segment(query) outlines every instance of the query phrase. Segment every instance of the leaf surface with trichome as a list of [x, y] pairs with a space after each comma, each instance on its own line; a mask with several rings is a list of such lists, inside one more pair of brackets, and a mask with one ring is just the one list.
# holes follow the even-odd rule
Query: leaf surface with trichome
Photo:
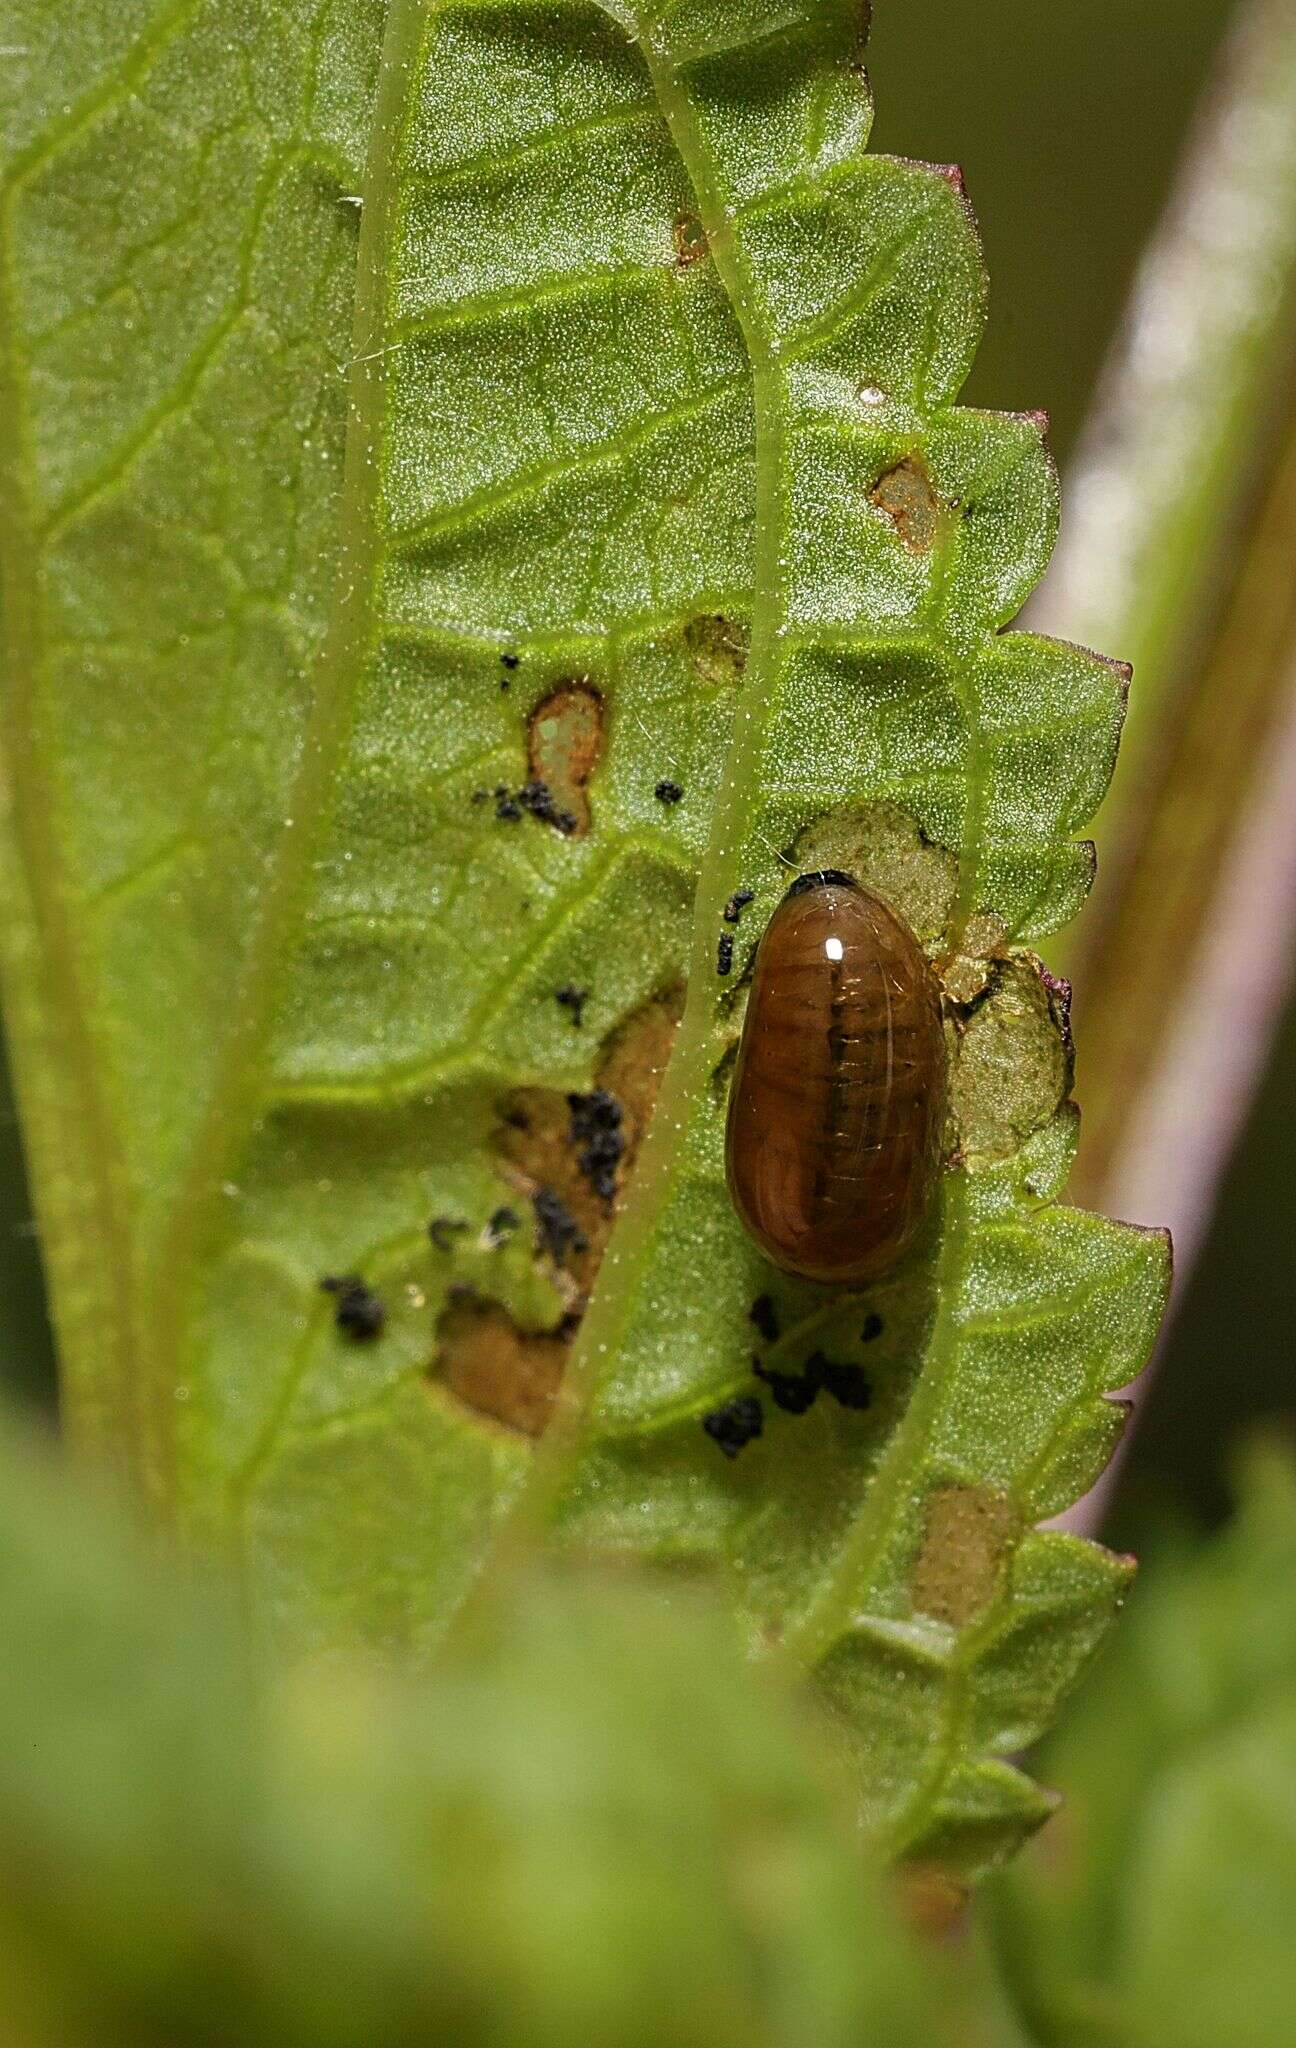
[[[1027, 949], [1077, 910], [1093, 865], [1075, 836], [1112, 772], [1126, 678], [1093, 655], [1004, 629], [1048, 559], [1057, 499], [1041, 418], [956, 409], [985, 308], [981, 252], [957, 173], [863, 154], [870, 114], [859, 5], [392, 5], [358, 169], [377, 23], [276, 7], [247, 35], [215, 1], [142, 20], [133, 41], [86, 13], [100, 81], [19, 155], [10, 201], [12, 465], [28, 506], [12, 565], [22, 712], [15, 752], [17, 871], [31, 897], [10, 972], [48, 1226], [67, 1235], [62, 1320], [83, 1431], [126, 1441], [185, 1527], [240, 1554], [253, 1600], [276, 1628], [318, 1644], [365, 1637], [420, 1654], [444, 1631], [509, 1509], [598, 1545], [724, 1567], [754, 1640], [819, 1673], [857, 1744], [862, 1806], [891, 1843], [977, 1867], [1039, 1819], [1041, 1800], [1004, 1759], [1041, 1726], [1119, 1596], [1123, 1566], [1032, 1524], [1082, 1491], [1108, 1455], [1120, 1417], [1101, 1397], [1142, 1362], [1165, 1283], [1160, 1244], [1055, 1205], [1074, 1139], [1063, 996]], [[954, 1075], [947, 1175], [926, 1241], [868, 1296], [839, 1296], [773, 1276], [740, 1234], [722, 1186], [723, 1099], [753, 944], [789, 877], [806, 864], [850, 867], [903, 911], [946, 975]], [[858, 1400], [767, 1419], [763, 1441], [729, 1465], [700, 1424], [751, 1380], [753, 1301], [774, 1305], [765, 1368], [797, 1372], [815, 1350], [846, 1370]], [[355, 1276], [386, 1309], [378, 1336], [338, 1326], [338, 1280]], [[193, 148], [191, 175], [177, 176], [157, 102]]]

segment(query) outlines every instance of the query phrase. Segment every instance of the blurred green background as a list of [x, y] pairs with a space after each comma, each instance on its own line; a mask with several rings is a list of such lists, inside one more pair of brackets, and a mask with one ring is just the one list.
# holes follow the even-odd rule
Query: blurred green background
[[[991, 325], [966, 395], [973, 404], [1049, 408], [1063, 472], [1145, 242], [1157, 218], [1230, 10], [1218, 0], [1129, 0], [1120, 8], [1097, 8], [1088, 0], [948, 0], [877, 0], [870, 59], [879, 110], [873, 144], [882, 151], [961, 164], [982, 228], [992, 280]], [[1165, 1483], [1209, 1511], [1220, 1502], [1219, 1447], [1236, 1423], [1294, 1409], [1286, 1277], [1296, 1236], [1296, 1195], [1285, 1158], [1296, 1121], [1296, 1011], [1293, 1007], [1279, 1033], [1271, 1069], [1223, 1187], [1214, 1230], [1187, 1288], [1127, 1474], [1128, 1486]], [[52, 1410], [53, 1363], [19, 1141], [6, 1090], [0, 1102], [0, 1369], [31, 1402]]]

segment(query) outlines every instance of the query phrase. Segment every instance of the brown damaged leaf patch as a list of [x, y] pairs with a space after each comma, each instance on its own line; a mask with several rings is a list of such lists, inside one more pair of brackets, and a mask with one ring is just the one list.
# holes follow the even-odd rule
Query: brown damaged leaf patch
[[633, 1163], [634, 1153], [652, 1115], [683, 1010], [684, 989], [675, 987], [645, 1004], [612, 1033], [606, 1043], [596, 1077], [597, 1084], [609, 1090], [622, 1104], [634, 1133], [624, 1164], [623, 1181]]
[[602, 1049], [591, 1090], [572, 1094], [545, 1088], [516, 1089], [504, 1100], [494, 1143], [511, 1186], [528, 1202], [534, 1219], [536, 1254], [554, 1271], [568, 1308], [556, 1330], [523, 1330], [500, 1303], [465, 1291], [454, 1298], [439, 1319], [432, 1375], [470, 1408], [524, 1435], [540, 1436], [550, 1418], [570, 1348], [654, 1107], [683, 1007], [683, 990], [671, 989], [642, 1006], [608, 1037]]
[[[530, 1086], [512, 1091], [501, 1106], [501, 1121], [494, 1136], [497, 1153], [506, 1164], [511, 1185], [529, 1202], [536, 1218], [537, 1250], [556, 1266], [569, 1305], [584, 1297], [591, 1287], [612, 1222], [608, 1207], [580, 1166], [572, 1129], [572, 1112], [565, 1092]], [[546, 1219], [565, 1217], [573, 1228], [555, 1232]]]
[[[618, 1027], [605, 1042], [595, 1072], [593, 1090], [578, 1094], [536, 1087], [514, 1090], [505, 1100], [495, 1142], [514, 1186], [530, 1201], [540, 1220], [538, 1249], [556, 1265], [571, 1306], [580, 1308], [590, 1292], [656, 1099], [682, 1009], [682, 991], [672, 991], [650, 1001]], [[591, 1160], [590, 1123], [614, 1130], [616, 1159]], [[545, 1214], [565, 1213], [576, 1231], [561, 1250], [543, 1226]]]
[[934, 1490], [927, 1503], [923, 1538], [912, 1575], [911, 1590], [915, 1609], [935, 1619], [961, 1628], [986, 1607], [994, 1595], [1002, 1561], [1017, 1531], [1017, 1514], [1010, 1498], [988, 1487], [953, 1484]]
[[870, 495], [872, 501], [892, 522], [906, 548], [914, 554], [930, 554], [938, 539], [942, 507], [925, 465], [919, 457], [912, 455], [905, 458], [879, 478]]
[[543, 785], [554, 813], [571, 822], [566, 826], [569, 836], [581, 836], [589, 830], [592, 815], [586, 788], [601, 755], [604, 711], [602, 695], [585, 681], [562, 684], [536, 706], [529, 721], [528, 756], [533, 785]]
[[436, 1377], [467, 1407], [533, 1439], [542, 1435], [550, 1419], [561, 1381], [568, 1348], [566, 1337], [555, 1333], [522, 1331], [499, 1303], [466, 1294], [454, 1297], [438, 1319]]

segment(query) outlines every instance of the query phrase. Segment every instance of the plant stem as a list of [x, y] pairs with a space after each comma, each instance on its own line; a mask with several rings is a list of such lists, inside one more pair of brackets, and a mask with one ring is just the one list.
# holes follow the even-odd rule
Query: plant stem
[[[1250, 0], [1230, 35], [1169, 206], [1146, 257], [1069, 486], [1065, 539], [1029, 623], [1111, 647], [1135, 665], [1130, 717], [1115, 787], [1096, 822], [1102, 869], [1092, 905], [1064, 963], [1078, 977], [1079, 1080], [1086, 1121], [1075, 1190], [1083, 1201], [1136, 1222], [1171, 1225], [1180, 1290], [1205, 1230], [1220, 1175], [1259, 1078], [1290, 981], [1296, 873], [1296, 391], [1288, 366], [1296, 323], [1296, 0]], [[1112, 1475], [1075, 1513], [1074, 1526], [1095, 1527]]]

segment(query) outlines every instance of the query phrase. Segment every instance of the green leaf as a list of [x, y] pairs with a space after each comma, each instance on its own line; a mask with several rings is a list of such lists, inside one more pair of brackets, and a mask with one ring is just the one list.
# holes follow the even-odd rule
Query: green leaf
[[625, 1575], [534, 1576], [511, 1586], [481, 1641], [424, 1685], [394, 1684], [345, 1659], [251, 1683], [231, 1616], [178, 1588], [4, 1433], [0, 1456], [0, 1947], [9, 2041], [77, 2048], [173, 2048], [178, 2040], [359, 2048], [359, 2044], [660, 2043], [665, 2048], [853, 2048], [860, 2040], [1005, 2048], [1016, 2039], [974, 1954], [922, 1952], [869, 1872], [841, 1819], [845, 1796], [830, 1758], [777, 1689], [753, 1684], [721, 1611]]
[[1240, 1463], [1237, 1519], [1208, 1543], [1171, 1530], [1155, 1541], [1127, 1620], [1047, 1747], [1046, 1766], [1066, 1792], [1066, 1806], [1025, 1859], [991, 1894], [992, 1924], [1032, 2029], [1043, 2043], [1155, 2048], [1267, 2048], [1289, 2029], [1292, 1993], [1290, 1931], [1296, 1904], [1296, 1637], [1290, 1591], [1296, 1567], [1296, 1475], [1288, 1448], [1257, 1443]]
[[[891, 1844], [979, 1868], [1045, 1810], [1004, 1758], [1039, 1729], [1118, 1598], [1124, 1569], [1090, 1547], [1031, 1531], [1097, 1474], [1120, 1423], [1102, 1396], [1142, 1363], [1165, 1288], [1163, 1245], [1055, 1206], [1074, 1141], [1062, 1002], [1027, 948], [1079, 908], [1093, 863], [1074, 836], [1107, 785], [1123, 713], [1125, 674], [1068, 645], [1002, 632], [1048, 560], [1057, 500], [1041, 419], [955, 409], [984, 315], [981, 254], [957, 173], [862, 155], [870, 115], [858, 5], [699, 0], [655, 13], [522, 2], [390, 7], [361, 171], [377, 20], [328, 8], [263, 13], [254, 46], [215, 0], [133, 23], [82, 9], [38, 29], [100, 81], [20, 146], [10, 196], [10, 476], [24, 496], [10, 559], [16, 909], [9, 981], [60, 1297], [70, 1403], [84, 1440], [116, 1446], [192, 1538], [234, 1550], [266, 1624], [299, 1640], [427, 1653], [480, 1570], [503, 1512], [611, 1547], [725, 1565], [755, 1641], [820, 1674], [856, 1745], [862, 1807]], [[831, 860], [882, 886], [945, 967], [956, 1056], [951, 1166], [927, 1241], [865, 1300], [777, 1280], [741, 1236], [722, 1186], [722, 1103], [748, 959], [790, 872]], [[700, 1418], [748, 1379], [753, 1297], [774, 1296], [789, 1368], [815, 1347], [867, 1371], [873, 1405], [779, 1422], [737, 1467], [723, 1464]], [[568, 1094], [602, 1087], [620, 1102], [617, 1225], [573, 1139]], [[349, 1338], [320, 1280], [356, 1273], [387, 1307], [380, 1339]], [[655, 1117], [651, 1109], [685, 982], [689, 993]], [[716, 975], [720, 936], [737, 939], [734, 973]]]

